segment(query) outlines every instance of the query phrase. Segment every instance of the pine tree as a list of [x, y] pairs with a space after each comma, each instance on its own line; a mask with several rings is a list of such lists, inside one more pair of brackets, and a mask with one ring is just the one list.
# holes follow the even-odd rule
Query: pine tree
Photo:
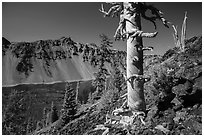
[[122, 73], [119, 68], [120, 66], [119, 65], [119, 61], [117, 57], [117, 55], [114, 59], [113, 66], [114, 71], [113, 76], [113, 82], [114, 86], [118, 89], [119, 93], [122, 89], [122, 85], [124, 81], [124, 78]]
[[94, 102], [93, 97], [91, 91], [88, 96], [87, 104], [88, 103], [93, 104]]
[[45, 125], [47, 126], [51, 124], [51, 111], [48, 111], [47, 115], [46, 113], [46, 118]]
[[98, 55], [97, 61], [98, 63], [98, 72], [95, 73], [95, 78], [92, 84], [97, 88], [97, 93], [98, 91], [99, 95], [103, 93], [102, 92], [105, 88], [105, 84], [106, 84], [105, 82], [108, 75], [109, 75], [108, 71], [105, 66], [105, 62], [110, 62], [110, 47], [112, 47], [112, 43], [108, 37], [106, 35], [102, 34], [101, 36], [100, 34], [101, 41], [100, 52]]
[[75, 114], [76, 114], [77, 110], [77, 105], [75, 99], [75, 93], [73, 89], [69, 83], [67, 83], [65, 87], [65, 93], [64, 100], [61, 112], [62, 113], [61, 118], [64, 124], [68, 123], [69, 122], [73, 119]]
[[43, 110], [43, 114], [42, 121], [43, 127], [46, 127], [48, 125], [46, 124], [47, 116], [48, 108], [47, 110], [46, 106]]
[[51, 123], [53, 123], [58, 120], [58, 114], [56, 106], [55, 107], [54, 102], [52, 102], [51, 109]]

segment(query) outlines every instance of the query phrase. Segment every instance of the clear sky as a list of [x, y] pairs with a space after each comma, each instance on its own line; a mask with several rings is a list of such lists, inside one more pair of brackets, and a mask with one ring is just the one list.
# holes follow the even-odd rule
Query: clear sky
[[[110, 18], [108, 17], [104, 18], [102, 14], [98, 10], [102, 4], [98, 2], [79, 2], [75, 3], [67, 2], [53, 3], [55, 2], [35, 3], [30, 3], [32, 2], [24, 3], [20, 2], [16, 3], [8, 2], [2, 4], [2, 35], [10, 41], [34, 41], [42, 39], [57, 39], [63, 36], [71, 36], [74, 41], [86, 43], [93, 43], [100, 44], [99, 34], [105, 33], [108, 37], [113, 39], [113, 36], [118, 25], [119, 18]], [[202, 35], [202, 2], [196, 2], [192, 3], [188, 2], [158, 2], [154, 3], [152, 2], [148, 4], [152, 4], [163, 12], [166, 19], [172, 22], [176, 25], [178, 25], [179, 33], [180, 33], [185, 11], [189, 12], [188, 13], [187, 28], [187, 38], [197, 35]], [[160, 21], [157, 21], [157, 30], [159, 33], [156, 38], [150, 39], [144, 39], [144, 46], [153, 46], [154, 48], [153, 54], [163, 54], [167, 49], [175, 47], [172, 34], [174, 30], [164, 27]], [[153, 24], [147, 21], [142, 20], [142, 27], [143, 31], [150, 32], [155, 31]], [[126, 50], [126, 46], [125, 42], [114, 42], [114, 48], [122, 50]], [[109, 6], [108, 4], [104, 4], [106, 11]]]

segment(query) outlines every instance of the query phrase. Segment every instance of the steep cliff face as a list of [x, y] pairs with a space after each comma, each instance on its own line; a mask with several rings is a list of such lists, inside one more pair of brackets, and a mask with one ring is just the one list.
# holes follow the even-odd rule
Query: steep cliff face
[[92, 51], [96, 52], [94, 51], [97, 49], [83, 44], [74, 42], [71, 38], [62, 37], [61, 39], [55, 40], [47, 40], [41, 41], [43, 40], [32, 42], [19, 42], [7, 44], [7, 49], [3, 55], [2, 60], [2, 86], [10, 86], [20, 84], [28, 84], [51, 83], [69, 81], [73, 81], [82, 80], [80, 81], [90, 80], [94, 78], [94, 73], [98, 69], [92, 65], [88, 62], [83, 60], [88, 58]]

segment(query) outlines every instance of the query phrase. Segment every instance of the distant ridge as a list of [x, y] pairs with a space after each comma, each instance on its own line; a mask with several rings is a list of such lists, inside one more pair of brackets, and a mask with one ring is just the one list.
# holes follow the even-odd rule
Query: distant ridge
[[[92, 66], [88, 61], [83, 62], [85, 54], [87, 57], [91, 52], [91, 50], [97, 50], [91, 47], [84, 44], [74, 42], [71, 38], [62, 37], [62, 38], [55, 40], [41, 40], [33, 42], [7, 42], [5, 38], [1, 38], [5, 41], [3, 44], [6, 42], [7, 46], [7, 50], [5, 50], [5, 54], [3, 54], [2, 61], [2, 86], [6, 87], [9, 86], [14, 86], [20, 84], [46, 84], [59, 82], [72, 81], [81, 81], [94, 79], [94, 74], [97, 70], [97, 68]], [[90, 51], [87, 54], [87, 46]], [[106, 65], [110, 69], [110, 65]]]

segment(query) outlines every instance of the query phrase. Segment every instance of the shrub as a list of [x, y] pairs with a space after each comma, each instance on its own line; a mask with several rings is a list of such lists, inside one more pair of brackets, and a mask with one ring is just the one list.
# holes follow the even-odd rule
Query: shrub
[[174, 80], [173, 76], [168, 74], [167, 69], [166, 71], [163, 67], [162, 70], [159, 71], [158, 69], [158, 72], [155, 72], [155, 77], [156, 75], [155, 82], [153, 84], [154, 87], [161, 92], [166, 94], [171, 93], [171, 91], [174, 85], [174, 81], [172, 80]]
[[26, 133], [27, 135], [33, 132], [34, 131], [34, 127], [33, 118], [29, 117], [27, 122]]
[[166, 52], [162, 57], [162, 61], [164, 61], [171, 57], [175, 54], [176, 54], [176, 51], [172, 49], [170, 49], [167, 51]]
[[43, 128], [43, 125], [41, 121], [38, 121], [36, 127], [36, 131], [37, 131]]

